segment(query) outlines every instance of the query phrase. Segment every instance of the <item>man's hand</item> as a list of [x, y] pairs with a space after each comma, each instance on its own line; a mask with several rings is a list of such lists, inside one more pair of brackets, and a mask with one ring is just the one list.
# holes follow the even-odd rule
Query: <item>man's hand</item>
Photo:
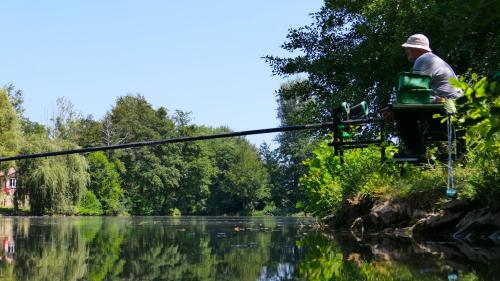
[[432, 102], [433, 103], [438, 104], [442, 104], [444, 103], [446, 99], [442, 97], [434, 96]]

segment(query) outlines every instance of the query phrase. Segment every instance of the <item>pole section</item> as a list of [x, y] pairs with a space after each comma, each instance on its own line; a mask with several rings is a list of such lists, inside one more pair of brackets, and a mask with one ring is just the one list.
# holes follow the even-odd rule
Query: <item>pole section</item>
[[53, 156], [92, 152], [110, 150], [150, 146], [164, 144], [168, 144], [212, 139], [234, 137], [249, 135], [261, 134], [277, 132], [282, 132], [300, 130], [326, 128], [331, 127], [332, 123], [321, 123], [317, 124], [310, 124], [264, 129], [233, 132], [222, 133], [210, 135], [205, 135], [190, 137], [185, 137], [166, 139], [151, 141], [146, 141], [121, 144], [105, 146], [91, 147], [75, 149], [52, 152], [40, 153], [0, 158], [0, 162], [7, 161], [36, 158]]
[[105, 146], [91, 147], [52, 152], [39, 153], [0, 158], [0, 162], [27, 159], [73, 154], [119, 149], [158, 145], [163, 144], [181, 143], [184, 142], [206, 140], [251, 135], [302, 130], [319, 129], [325, 129], [330, 128], [336, 125], [342, 124], [346, 125], [351, 124], [360, 124], [377, 122], [381, 122], [382, 118], [368, 118], [364, 119], [344, 120], [335, 123], [331, 122], [297, 125], [272, 128], [222, 133], [210, 135], [205, 135], [190, 137], [184, 137], [149, 141], [137, 142]]

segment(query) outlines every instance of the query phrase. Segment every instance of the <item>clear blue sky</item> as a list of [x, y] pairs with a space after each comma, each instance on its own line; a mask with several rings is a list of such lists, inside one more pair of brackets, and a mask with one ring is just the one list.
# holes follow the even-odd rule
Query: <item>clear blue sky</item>
[[[215, 126], [226, 125], [235, 130], [246, 130], [277, 126], [275, 92], [283, 81], [280, 77], [272, 76], [270, 67], [260, 57], [267, 55], [289, 56], [280, 48], [289, 29], [306, 25], [312, 21], [309, 14], [318, 11], [323, 4], [323, 0], [263, 0], [241, 1], [234, 0], [192, 1], [119, 1], [61, 1], [1, 1], [0, 87], [10, 82], [24, 91], [26, 114], [29, 119], [46, 124], [54, 111], [57, 97], [64, 97], [71, 101], [77, 110], [85, 115], [92, 114], [98, 120], [114, 105], [117, 97], [130, 93], [141, 93], [156, 108], [164, 106], [172, 112], [176, 109], [191, 111], [194, 123]], [[271, 140], [274, 135], [248, 137], [255, 144]]]

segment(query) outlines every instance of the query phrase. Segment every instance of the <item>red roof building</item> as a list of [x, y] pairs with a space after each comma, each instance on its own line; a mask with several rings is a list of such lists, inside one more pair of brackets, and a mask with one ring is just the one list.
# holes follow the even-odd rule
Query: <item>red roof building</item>
[[0, 171], [0, 185], [2, 192], [11, 195], [15, 192], [16, 188], [17, 181], [16, 178], [16, 170], [13, 168], [9, 168], [7, 172], [7, 176], [5, 176], [5, 171]]

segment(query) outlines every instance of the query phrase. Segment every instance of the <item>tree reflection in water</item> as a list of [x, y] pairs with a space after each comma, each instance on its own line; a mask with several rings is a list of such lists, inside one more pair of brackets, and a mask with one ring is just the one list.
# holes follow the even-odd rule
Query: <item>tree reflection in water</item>
[[299, 226], [313, 222], [309, 220], [301, 222], [291, 218], [210, 218], [197, 217], [169, 218], [159, 217], [136, 218], [0, 218], [0, 237], [15, 246], [0, 249], [0, 281], [7, 280], [453, 280], [454, 273], [459, 280], [494, 280], [498, 275], [500, 250], [498, 245], [488, 245], [487, 251], [482, 248], [463, 243], [440, 243], [418, 242], [407, 239], [393, 239], [374, 237], [358, 242], [348, 236], [328, 237], [310, 228]]

